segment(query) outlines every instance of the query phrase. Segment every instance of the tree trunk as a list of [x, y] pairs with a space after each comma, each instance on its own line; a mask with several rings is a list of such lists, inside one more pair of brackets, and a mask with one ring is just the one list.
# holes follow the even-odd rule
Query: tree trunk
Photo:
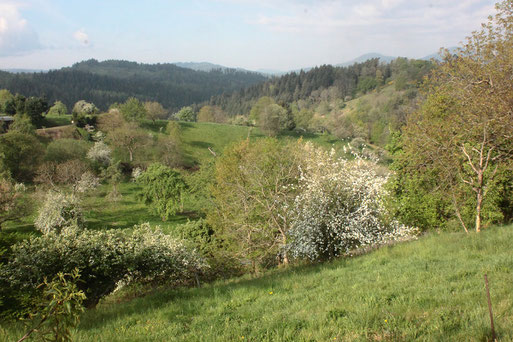
[[[285, 249], [282, 255], [282, 264], [284, 265], [288, 265], [289, 263], [288, 255], [286, 250]], [[282, 242], [283, 246], [286, 246], [286, 240], [287, 238], [285, 234], [283, 232], [282, 234]]]
[[129, 149], [129, 159], [131, 163], [133, 160], [133, 153], [131, 149]]
[[483, 197], [482, 194], [482, 189], [479, 189], [477, 193], [476, 208], [476, 221], [475, 226], [476, 232], [480, 232], [481, 228], [481, 213]]

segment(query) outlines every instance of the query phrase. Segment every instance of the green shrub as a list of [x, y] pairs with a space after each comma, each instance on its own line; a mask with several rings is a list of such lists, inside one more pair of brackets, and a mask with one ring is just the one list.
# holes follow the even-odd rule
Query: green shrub
[[84, 311], [82, 303], [86, 298], [84, 292], [78, 289], [77, 284], [80, 280], [80, 275], [77, 268], [73, 272], [65, 274], [60, 271], [49, 283], [46, 278], [40, 287], [43, 287], [43, 294], [41, 300], [35, 312], [30, 314], [30, 324], [28, 325], [29, 331], [21, 338], [27, 338], [33, 334], [43, 341], [47, 341], [72, 342], [71, 329], [78, 325], [80, 313]]
[[[117, 286], [134, 282], [165, 282], [169, 284], [182, 284], [189, 281], [207, 266], [198, 254], [185, 247], [181, 241], [164, 234], [158, 229], [152, 229], [147, 223], [135, 227], [130, 232], [118, 230], [92, 231], [80, 230], [70, 227], [63, 229], [60, 234], [52, 233], [28, 239], [13, 246], [12, 256], [0, 270], [0, 295], [10, 295], [9, 301], [12, 305], [15, 301], [18, 311], [31, 302], [27, 300], [23, 301], [23, 298], [37, 298], [39, 291], [37, 287], [47, 277], [52, 277], [61, 272], [68, 273], [77, 268], [82, 276], [78, 286], [88, 297], [83, 304], [87, 307], [94, 307], [100, 299], [112, 292]], [[4, 306], [3, 310], [12, 309]]]
[[11, 175], [17, 182], [31, 181], [37, 169], [40, 160], [44, 152], [42, 145], [36, 137], [32, 135], [15, 132], [10, 132], [0, 136], [0, 172], [5, 172]]
[[72, 139], [58, 139], [49, 143], [46, 150], [45, 160], [60, 163], [73, 159], [85, 159], [87, 153], [91, 145], [85, 141], [78, 140]]

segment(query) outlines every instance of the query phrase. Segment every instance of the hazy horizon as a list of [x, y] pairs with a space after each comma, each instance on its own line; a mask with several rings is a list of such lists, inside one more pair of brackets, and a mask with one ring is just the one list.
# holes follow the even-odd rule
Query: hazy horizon
[[56, 69], [92, 58], [100, 60], [119, 59], [149, 63], [206, 62], [251, 70], [268, 69], [285, 71], [325, 64], [336, 64], [348, 61], [367, 53], [376, 52], [385, 55], [419, 58], [437, 51], [441, 47], [457, 46], [494, 12], [494, 1], [464, 0], [454, 3], [437, 0], [419, 0], [414, 3], [402, 0], [333, 1], [329, 0], [285, 0], [278, 3], [268, 0], [237, 0], [152, 1], [151, 5], [134, 1], [115, 1], [104, 2], [96, 0], [78, 3], [62, 0], [0, 0], [0, 69]]

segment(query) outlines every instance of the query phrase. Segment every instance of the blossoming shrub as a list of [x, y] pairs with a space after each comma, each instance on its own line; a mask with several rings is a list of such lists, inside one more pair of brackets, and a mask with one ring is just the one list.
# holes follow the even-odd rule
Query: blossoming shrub
[[83, 225], [83, 216], [79, 198], [74, 194], [67, 194], [50, 190], [47, 194], [44, 202], [42, 206], [39, 210], [38, 215], [34, 223], [35, 227], [44, 234], [47, 234], [51, 232], [59, 232], [64, 227], [72, 225], [80, 227]]
[[103, 166], [106, 166], [110, 164], [112, 160], [111, 153], [112, 155], [112, 151], [108, 145], [106, 144], [101, 140], [96, 142], [95, 143], [90, 149], [87, 153], [87, 158]]
[[71, 227], [64, 228], [60, 233], [51, 232], [40, 237], [33, 237], [14, 246], [12, 255], [8, 261], [0, 270], [0, 285], [16, 295], [8, 301], [12, 307], [16, 301], [37, 295], [36, 287], [43, 282], [45, 277], [50, 278], [61, 272], [68, 273], [77, 268], [81, 275], [78, 287], [88, 296], [83, 305], [90, 307], [95, 306], [101, 298], [112, 292], [122, 280], [125, 285], [134, 282], [170, 282], [174, 284], [186, 282], [207, 266], [194, 250], [187, 249], [182, 242], [162, 233], [159, 229], [152, 229], [147, 223], [135, 227], [130, 232], [118, 230], [95, 231], [81, 230]]
[[289, 242], [285, 248], [292, 258], [307, 258], [313, 260], [331, 258], [358, 247], [377, 244], [410, 236], [413, 231], [388, 217], [383, 201], [386, 192], [384, 185], [387, 179], [387, 173], [372, 162], [361, 159], [348, 160], [335, 157], [334, 153], [315, 148], [310, 144], [305, 144], [300, 180], [298, 186], [298, 193], [290, 210], [291, 229], [289, 231]]

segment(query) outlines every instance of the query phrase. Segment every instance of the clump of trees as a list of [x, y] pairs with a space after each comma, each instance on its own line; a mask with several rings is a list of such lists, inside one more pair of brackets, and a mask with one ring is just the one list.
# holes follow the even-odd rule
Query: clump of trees
[[[510, 170], [513, 164], [513, 137], [510, 130], [513, 125], [513, 90], [510, 76], [513, 69], [513, 47], [511, 38], [513, 34], [513, 6], [509, 0], [497, 5], [498, 13], [483, 28], [468, 38], [466, 44], [454, 54], [446, 52], [445, 59], [433, 73], [426, 85], [426, 99], [419, 110], [411, 115], [403, 132], [402, 140], [396, 146], [396, 160], [394, 166], [397, 172], [393, 187], [397, 198], [396, 213], [407, 222], [427, 228], [431, 226], [445, 226], [456, 219], [466, 232], [471, 228], [479, 232], [484, 225], [506, 221], [512, 218], [513, 207]], [[415, 208], [424, 201], [430, 209], [424, 212]]]
[[263, 132], [270, 136], [274, 136], [284, 129], [291, 130], [295, 128], [295, 124], [291, 112], [288, 111], [283, 107], [275, 103], [273, 99], [269, 97], [261, 97], [252, 108], [250, 114], [250, 118], [253, 119]]
[[408, 228], [391, 219], [385, 204], [387, 192], [384, 186], [387, 179], [383, 169], [373, 162], [360, 159], [350, 161], [335, 157], [334, 152], [329, 153], [302, 142], [284, 144], [275, 139], [269, 138], [251, 142], [247, 140], [230, 148], [215, 163], [215, 181], [212, 186], [213, 208], [208, 212], [207, 219], [217, 235], [225, 243], [224, 250], [241, 261], [251, 261], [254, 268], [279, 263], [288, 263], [291, 257], [298, 259], [328, 259], [342, 254], [351, 249], [411, 237], [416, 233]]

